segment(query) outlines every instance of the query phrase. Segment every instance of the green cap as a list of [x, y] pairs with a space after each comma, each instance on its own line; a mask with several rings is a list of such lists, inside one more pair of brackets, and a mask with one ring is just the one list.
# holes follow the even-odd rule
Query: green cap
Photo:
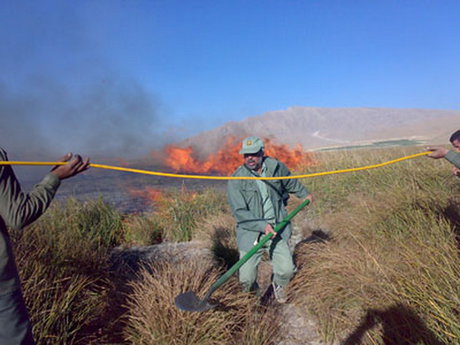
[[250, 136], [252, 137], [245, 138], [242, 142], [242, 149], [238, 152], [241, 154], [253, 154], [258, 152], [262, 149], [264, 148], [264, 144], [261, 138], [254, 136]]

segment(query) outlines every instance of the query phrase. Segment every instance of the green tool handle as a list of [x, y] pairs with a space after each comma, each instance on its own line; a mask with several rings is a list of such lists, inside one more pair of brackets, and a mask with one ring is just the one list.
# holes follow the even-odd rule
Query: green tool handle
[[[245, 263], [268, 241], [270, 240], [273, 235], [272, 234], [268, 234], [263, 236], [259, 242], [237, 262], [224, 274], [213, 284], [209, 290], [204, 298], [205, 301], [211, 296], [213, 292], [217, 289], [224, 283]], [[300, 212], [300, 210], [310, 203], [310, 199], [305, 199], [298, 207], [287, 216], [279, 223], [275, 226], [274, 231], [277, 232], [285, 227], [289, 223], [292, 218]]]

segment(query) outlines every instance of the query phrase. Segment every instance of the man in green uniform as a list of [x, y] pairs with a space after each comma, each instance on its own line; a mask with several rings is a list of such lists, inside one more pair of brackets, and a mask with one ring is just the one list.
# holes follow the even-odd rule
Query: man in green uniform
[[[78, 155], [67, 154], [61, 161], [68, 164], [55, 166], [30, 193], [26, 194], [21, 191], [20, 185], [11, 167], [7, 165], [0, 165], [0, 345], [35, 345], [31, 330], [31, 326], [23, 299], [18, 273], [7, 229], [19, 230], [34, 221], [45, 212], [56, 192], [62, 180], [75, 175], [89, 168], [89, 160], [84, 160]], [[0, 161], [8, 161], [6, 153], [0, 147]]]
[[460, 130], [455, 131], [449, 139], [452, 145], [455, 150], [449, 150], [441, 146], [435, 146], [426, 148], [430, 151], [433, 151], [427, 156], [435, 159], [444, 158], [454, 165], [452, 172], [455, 176], [460, 176], [460, 152], [459, 154], [460, 146]]
[[[273, 234], [271, 239], [240, 268], [239, 277], [245, 291], [254, 291], [258, 294], [257, 273], [257, 267], [261, 260], [264, 251], [268, 251], [273, 267], [273, 286], [275, 297], [280, 304], [286, 302], [287, 298], [285, 288], [295, 272], [295, 268], [288, 243], [292, 232], [290, 223], [278, 233], [274, 233], [274, 227], [288, 215], [285, 208], [290, 193], [294, 194], [299, 198], [306, 198], [313, 200], [312, 196], [302, 184], [296, 179], [287, 179], [285, 180], [229, 180], [228, 185], [228, 200], [237, 223], [236, 232], [240, 258], [244, 256], [259, 240], [264, 235]], [[264, 143], [259, 137], [249, 137], [243, 140], [240, 154], [244, 155], [244, 164], [237, 168], [232, 176], [263, 177], [287, 176], [291, 174], [287, 167], [278, 160], [264, 155]]]

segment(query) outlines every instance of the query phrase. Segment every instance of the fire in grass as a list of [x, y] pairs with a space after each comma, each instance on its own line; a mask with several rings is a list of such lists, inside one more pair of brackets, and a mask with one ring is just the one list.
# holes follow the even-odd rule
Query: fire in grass
[[[172, 145], [168, 145], [165, 149], [165, 153], [164, 164], [175, 172], [186, 173], [209, 174], [218, 174], [224, 176], [228, 176], [232, 174], [238, 166], [242, 164], [242, 156], [239, 152], [241, 145], [241, 141], [232, 137], [227, 137], [224, 146], [204, 159], [200, 159], [192, 147], [181, 147]], [[316, 164], [313, 152], [305, 152], [300, 144], [296, 145], [292, 148], [284, 144], [278, 144], [267, 138], [264, 138], [266, 155], [276, 158], [284, 163], [290, 170], [297, 170], [307, 166], [311, 166]]]

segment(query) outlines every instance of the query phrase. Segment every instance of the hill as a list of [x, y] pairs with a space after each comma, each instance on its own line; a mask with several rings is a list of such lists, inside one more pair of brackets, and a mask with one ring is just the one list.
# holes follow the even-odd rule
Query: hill
[[328, 147], [337, 147], [361, 145], [378, 141], [399, 140], [403, 139], [423, 143], [446, 143], [450, 134], [460, 127], [460, 110], [403, 109], [389, 108], [329, 108], [307, 107], [291, 107], [285, 110], [272, 111], [237, 122], [229, 122], [222, 126], [189, 138], [180, 143], [181, 146], [191, 146], [203, 155], [207, 155], [223, 144], [222, 138], [232, 136], [239, 139], [249, 135], [255, 135], [271, 139], [276, 142], [290, 145], [301, 144], [305, 150], [313, 150]]

